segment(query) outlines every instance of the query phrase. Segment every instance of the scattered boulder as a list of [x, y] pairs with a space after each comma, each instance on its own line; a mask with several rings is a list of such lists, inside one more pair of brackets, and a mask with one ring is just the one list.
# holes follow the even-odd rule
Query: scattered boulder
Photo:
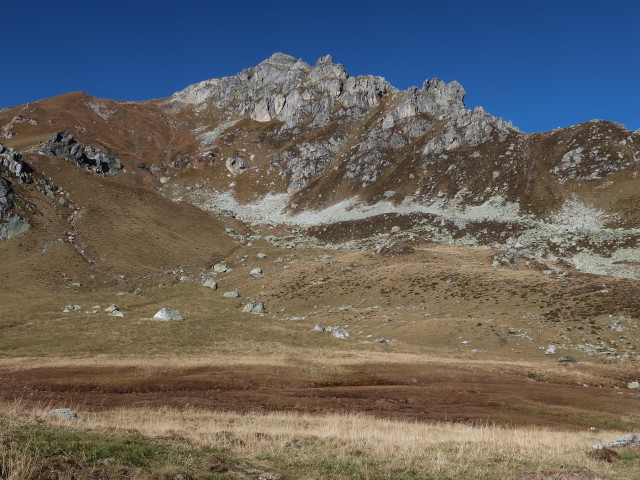
[[569, 355], [565, 355], [560, 357], [555, 361], [562, 363], [575, 363], [577, 362], [577, 358], [575, 356]]
[[70, 421], [74, 421], [78, 419], [77, 412], [71, 409], [67, 408], [60, 408], [49, 411], [49, 414], [58, 418], [62, 420]]
[[110, 313], [112, 313], [116, 311], [119, 311], [119, 308], [114, 304], [111, 305], [105, 308], [105, 312]]
[[314, 331], [323, 332], [325, 331], [325, 327], [324, 326], [320, 324], [316, 324], [314, 328]]
[[78, 305], [68, 304], [63, 308], [63, 312], [66, 313], [80, 310], [82, 306]]
[[249, 271], [250, 276], [257, 278], [264, 276], [263, 273], [262, 269], [259, 267], [257, 267]]
[[265, 305], [263, 302], [257, 301], [252, 301], [246, 305], [242, 310], [243, 313], [259, 314], [263, 313], [266, 309]]
[[257, 257], [262, 259], [267, 258], [267, 255], [263, 253], [259, 253], [258, 252]]
[[178, 320], [184, 320], [177, 309], [169, 308], [163, 308], [155, 314], [153, 318], [159, 320], [165, 321]]
[[223, 293], [223, 296], [226, 297], [231, 298], [235, 298], [240, 297], [240, 292], [237, 290], [233, 290], [228, 292]]
[[636, 381], [631, 381], [633, 382], [628, 383], [628, 388], [631, 389], [636, 389], [640, 388], [640, 382]]
[[218, 285], [216, 281], [212, 279], [207, 279], [203, 284], [203, 286], [209, 288], [213, 290], [217, 290], [218, 286]]
[[228, 267], [223, 263], [219, 263], [213, 266], [213, 268], [215, 273], [224, 273], [228, 271]]
[[341, 339], [348, 339], [350, 335], [349, 334], [347, 330], [343, 328], [339, 328], [339, 329], [333, 331], [332, 334], [333, 337]]
[[549, 345], [545, 351], [545, 355], [555, 355], [557, 350], [557, 346], [553, 345]]
[[391, 341], [385, 338], [379, 338], [375, 340], [375, 343], [378, 343], [385, 344], [390, 342]]
[[640, 447], [640, 434], [630, 434], [615, 440], [607, 443], [596, 445], [594, 445], [590, 448], [598, 449], [602, 447]]
[[118, 317], [124, 317], [124, 313], [119, 310], [116, 310], [109, 313], [109, 316]]
[[243, 170], [247, 169], [249, 165], [239, 156], [233, 157], [226, 159], [225, 166], [231, 174], [236, 175], [242, 172]]
[[384, 257], [393, 257], [414, 254], [415, 250], [409, 243], [405, 242], [392, 242], [392, 243], [382, 246], [375, 250], [375, 253]]

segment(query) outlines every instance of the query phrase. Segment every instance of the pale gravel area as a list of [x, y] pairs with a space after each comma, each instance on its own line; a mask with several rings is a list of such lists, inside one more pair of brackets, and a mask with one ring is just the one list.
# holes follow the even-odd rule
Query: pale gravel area
[[[239, 204], [230, 192], [219, 192], [206, 189], [184, 190], [180, 184], [165, 185], [164, 194], [175, 200], [184, 200], [208, 211], [225, 214], [232, 212], [234, 216], [249, 224], [284, 224], [304, 228], [346, 221], [359, 220], [383, 214], [429, 214], [441, 218], [441, 222], [424, 222], [412, 231], [439, 243], [464, 246], [523, 251], [530, 257], [541, 259], [556, 260], [561, 258], [570, 262], [580, 271], [601, 275], [609, 275], [627, 278], [640, 278], [640, 266], [633, 263], [640, 262], [640, 248], [618, 248], [610, 255], [604, 255], [583, 247], [576, 253], [567, 252], [557, 256], [550, 253], [549, 245], [568, 249], [586, 241], [593, 245], [599, 245], [633, 236], [640, 236], [640, 229], [612, 229], [603, 227], [612, 218], [603, 212], [574, 199], [567, 201], [561, 210], [547, 218], [538, 219], [521, 211], [517, 203], [509, 202], [498, 196], [481, 205], [475, 206], [466, 206], [454, 200], [447, 202], [439, 200], [421, 203], [414, 197], [408, 197], [399, 206], [387, 201], [367, 205], [354, 198], [340, 202], [322, 210], [291, 213], [284, 210], [290, 199], [290, 194], [268, 194], [255, 203]], [[521, 233], [506, 237], [504, 242], [482, 243], [471, 234], [456, 239], [445, 227], [445, 222], [451, 222], [459, 229], [464, 230], [467, 226], [488, 221], [517, 224], [525, 229]], [[395, 238], [389, 234], [380, 234], [363, 241], [346, 242], [332, 247], [357, 249], [370, 248], [387, 244]], [[289, 245], [309, 244], [309, 239], [286, 238]], [[278, 241], [270, 236], [269, 241]]]

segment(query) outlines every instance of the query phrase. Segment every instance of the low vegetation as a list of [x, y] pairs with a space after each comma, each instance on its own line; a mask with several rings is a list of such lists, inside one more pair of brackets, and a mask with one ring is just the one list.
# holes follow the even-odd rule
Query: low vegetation
[[[2, 407], [10, 416], [0, 416], [1, 479], [82, 478], [197, 479], [247, 478], [279, 479], [455, 479], [556, 478], [549, 475], [574, 472], [572, 478], [637, 479], [640, 453], [629, 450], [603, 459], [590, 453], [588, 447], [597, 440], [590, 431], [564, 431], [535, 427], [514, 427], [441, 423], [420, 423], [377, 419], [361, 414], [326, 414], [317, 416], [285, 413], [258, 413], [244, 414], [187, 409], [127, 409], [81, 414], [78, 421], [65, 423], [47, 415], [44, 409], [28, 410], [16, 405]], [[597, 434], [606, 441], [621, 436], [624, 432], [604, 431]]]

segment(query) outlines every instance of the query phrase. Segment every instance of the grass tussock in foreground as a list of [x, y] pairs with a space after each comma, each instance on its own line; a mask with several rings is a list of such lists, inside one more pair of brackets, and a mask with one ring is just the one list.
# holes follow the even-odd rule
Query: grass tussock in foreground
[[[34, 412], [18, 414], [26, 421], [2, 434], [2, 458], [15, 472], [32, 469], [45, 458], [58, 458], [55, 452], [68, 454], [72, 461], [94, 469], [109, 468], [107, 477], [93, 472], [94, 478], [172, 478], [181, 471], [190, 478], [259, 478], [247, 467], [278, 474], [283, 479], [469, 479], [554, 478], [547, 476], [531, 476], [535, 472], [565, 472], [581, 470], [582, 474], [570, 478], [640, 479], [640, 452], [620, 451], [620, 459], [608, 464], [587, 453], [587, 446], [595, 443], [594, 435], [588, 432], [558, 431], [541, 428], [517, 428], [438, 423], [428, 424], [383, 420], [362, 415], [307, 415], [280, 413], [242, 415], [237, 413], [165, 409], [161, 410], [137, 409], [82, 414], [77, 422], [64, 423]], [[625, 432], [599, 432], [604, 441], [622, 436]], [[73, 478], [64, 476], [38, 477], [6, 476], [0, 478]], [[109, 465], [100, 464], [105, 458], [111, 458]], [[31, 457], [20, 456], [25, 450], [31, 453]]]

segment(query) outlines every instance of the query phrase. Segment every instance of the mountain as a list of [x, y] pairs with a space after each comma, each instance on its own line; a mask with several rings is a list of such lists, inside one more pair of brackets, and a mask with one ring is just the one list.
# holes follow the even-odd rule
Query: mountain
[[[564, 129], [527, 134], [479, 107], [469, 111], [464, 104], [465, 91], [458, 83], [427, 79], [422, 86], [400, 91], [378, 76], [352, 77], [327, 54], [313, 66], [278, 52], [262, 63], [232, 76], [199, 82], [165, 99], [136, 102], [108, 101], [77, 92], [0, 111], [0, 190], [0, 240], [21, 236], [31, 224], [44, 244], [63, 238], [92, 263], [105, 262], [114, 274], [175, 267], [191, 261], [211, 261], [236, 249], [237, 240], [225, 233], [224, 225], [287, 224], [298, 229], [289, 243], [358, 249], [382, 247], [393, 242], [429, 242], [486, 247], [506, 251], [497, 261], [514, 265], [519, 259], [564, 261], [585, 272], [634, 278], [640, 275], [640, 133], [611, 122], [595, 120]], [[113, 260], [114, 243], [130, 252], [124, 262]], [[194, 246], [214, 243], [219, 250], [204, 256]]]
[[[312, 66], [287, 55], [278, 54], [234, 76], [203, 81], [163, 99], [135, 102], [107, 100], [76, 92], [0, 111], [0, 399], [7, 405], [82, 406], [80, 413], [120, 410], [106, 426], [118, 427], [129, 409], [144, 408], [140, 419], [164, 418], [167, 411], [200, 413], [205, 411], [266, 412], [308, 413], [351, 412], [412, 421], [461, 421], [465, 439], [468, 423], [555, 426], [564, 440], [567, 428], [635, 431], [639, 417], [637, 385], [640, 356], [640, 134], [615, 123], [598, 120], [548, 132], [527, 134], [480, 108], [467, 110], [461, 85], [433, 79], [403, 91], [374, 76], [352, 77], [328, 55]], [[264, 424], [254, 423], [245, 433], [271, 447], [277, 439]], [[216, 422], [224, 437], [205, 431], [208, 445], [232, 446], [227, 420]], [[289, 456], [293, 440], [309, 436], [294, 429], [282, 444]], [[554, 467], [581, 463], [575, 455], [570, 461], [553, 457]], [[504, 474], [480, 474], [486, 478], [504, 478]]]

